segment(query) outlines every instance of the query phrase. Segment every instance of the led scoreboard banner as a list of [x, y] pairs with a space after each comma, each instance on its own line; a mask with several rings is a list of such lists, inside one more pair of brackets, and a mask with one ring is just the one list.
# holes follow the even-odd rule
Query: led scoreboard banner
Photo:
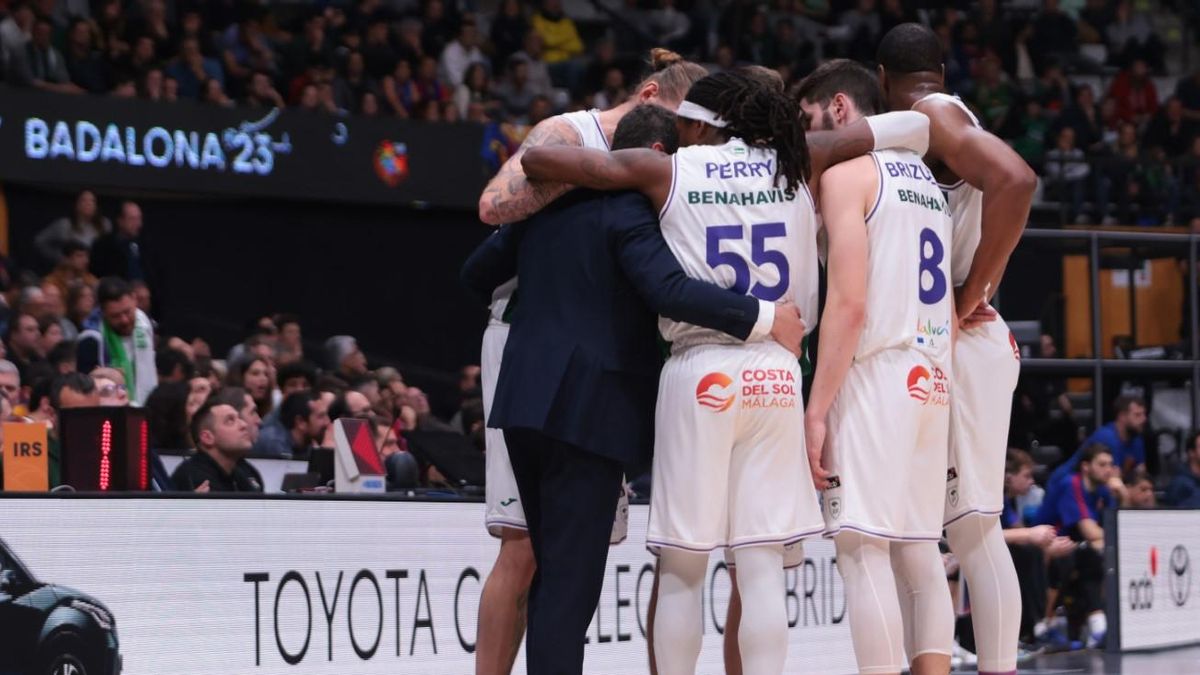
[[260, 196], [390, 204], [426, 204], [439, 207], [474, 209], [487, 176], [481, 153], [484, 132], [479, 124], [436, 124], [274, 109], [223, 108], [186, 101], [163, 103], [92, 96], [72, 96], [0, 86], [0, 179], [81, 187], [146, 189], [190, 193]]

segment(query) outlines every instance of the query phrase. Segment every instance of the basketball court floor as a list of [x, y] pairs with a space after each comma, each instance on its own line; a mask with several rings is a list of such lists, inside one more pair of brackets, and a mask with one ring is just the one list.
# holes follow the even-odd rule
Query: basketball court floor
[[1020, 666], [1018, 675], [1066, 675], [1070, 674], [1093, 675], [1200, 675], [1200, 645], [1161, 651], [1140, 653], [1110, 654], [1096, 650], [1065, 652], [1040, 656]]

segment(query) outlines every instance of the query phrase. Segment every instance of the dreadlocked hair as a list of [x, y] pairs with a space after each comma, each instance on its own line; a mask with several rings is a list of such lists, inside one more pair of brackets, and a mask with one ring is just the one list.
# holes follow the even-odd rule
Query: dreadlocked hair
[[686, 100], [711, 110], [728, 125], [721, 130], [728, 136], [739, 138], [751, 146], [774, 149], [777, 155], [776, 183], [783, 177], [788, 189], [796, 190], [801, 182], [807, 182], [811, 172], [810, 159], [797, 102], [783, 92], [782, 88], [754, 73], [739, 68], [709, 75], [695, 83], [688, 92]]

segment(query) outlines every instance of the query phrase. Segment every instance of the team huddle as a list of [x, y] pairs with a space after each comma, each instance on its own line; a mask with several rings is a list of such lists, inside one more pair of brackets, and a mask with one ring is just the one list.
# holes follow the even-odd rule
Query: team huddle
[[[783, 569], [803, 562], [803, 539], [818, 536], [833, 538], [860, 673], [948, 673], [954, 637], [954, 613], [938, 544], [944, 532], [970, 587], [980, 673], [1016, 673], [1020, 603], [1017, 579], [1000, 531], [1009, 408], [1019, 369], [1019, 355], [1004, 322], [988, 304], [1028, 215], [1033, 186], [1029, 168], [1002, 142], [981, 129], [969, 109], [942, 88], [941, 45], [929, 29], [909, 23], [890, 30], [878, 48], [879, 73], [844, 59], [824, 63], [789, 95], [772, 71], [751, 66], [712, 74], [677, 58], [659, 65], [630, 102], [611, 110], [567, 113], [540, 125], [481, 198], [481, 218], [494, 223], [524, 221], [573, 187], [640, 192], [657, 215], [658, 231], [686, 276], [755, 300], [758, 314], [738, 330], [699, 314], [659, 309], [658, 333], [669, 346], [655, 401], [650, 519], [646, 545], [659, 557], [651, 631], [651, 670], [666, 675], [694, 673], [702, 642], [702, 588], [710, 552], [721, 550], [734, 570], [740, 614], [729, 621], [725, 659], [730, 672], [783, 673], [788, 645]], [[553, 566], [543, 535], [525, 536], [528, 483], [515, 479], [502, 431], [488, 429], [487, 526], [504, 543], [481, 602], [477, 673], [509, 672], [524, 630], [524, 601], [536, 568]], [[492, 319], [483, 339], [484, 406], [493, 407], [515, 290], [523, 285], [519, 276], [493, 289]], [[540, 665], [531, 653], [529, 672], [564, 672], [564, 663]], [[619, 506], [612, 541], [623, 540], [627, 507]], [[809, 356], [816, 364], [807, 401], [801, 389]], [[826, 270], [825, 306], [819, 315], [819, 268]], [[549, 648], [534, 642], [532, 597], [528, 650]], [[815, 349], [808, 339], [820, 322]]]

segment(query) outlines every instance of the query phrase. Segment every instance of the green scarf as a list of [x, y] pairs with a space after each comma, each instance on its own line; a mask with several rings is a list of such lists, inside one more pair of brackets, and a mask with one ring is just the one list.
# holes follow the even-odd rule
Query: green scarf
[[105, 349], [108, 355], [108, 366], [122, 371], [125, 377], [126, 384], [132, 394], [135, 390], [135, 377], [136, 369], [133, 360], [129, 358], [121, 336], [117, 334], [108, 327], [106, 323], [101, 322], [101, 331], [103, 336]]

